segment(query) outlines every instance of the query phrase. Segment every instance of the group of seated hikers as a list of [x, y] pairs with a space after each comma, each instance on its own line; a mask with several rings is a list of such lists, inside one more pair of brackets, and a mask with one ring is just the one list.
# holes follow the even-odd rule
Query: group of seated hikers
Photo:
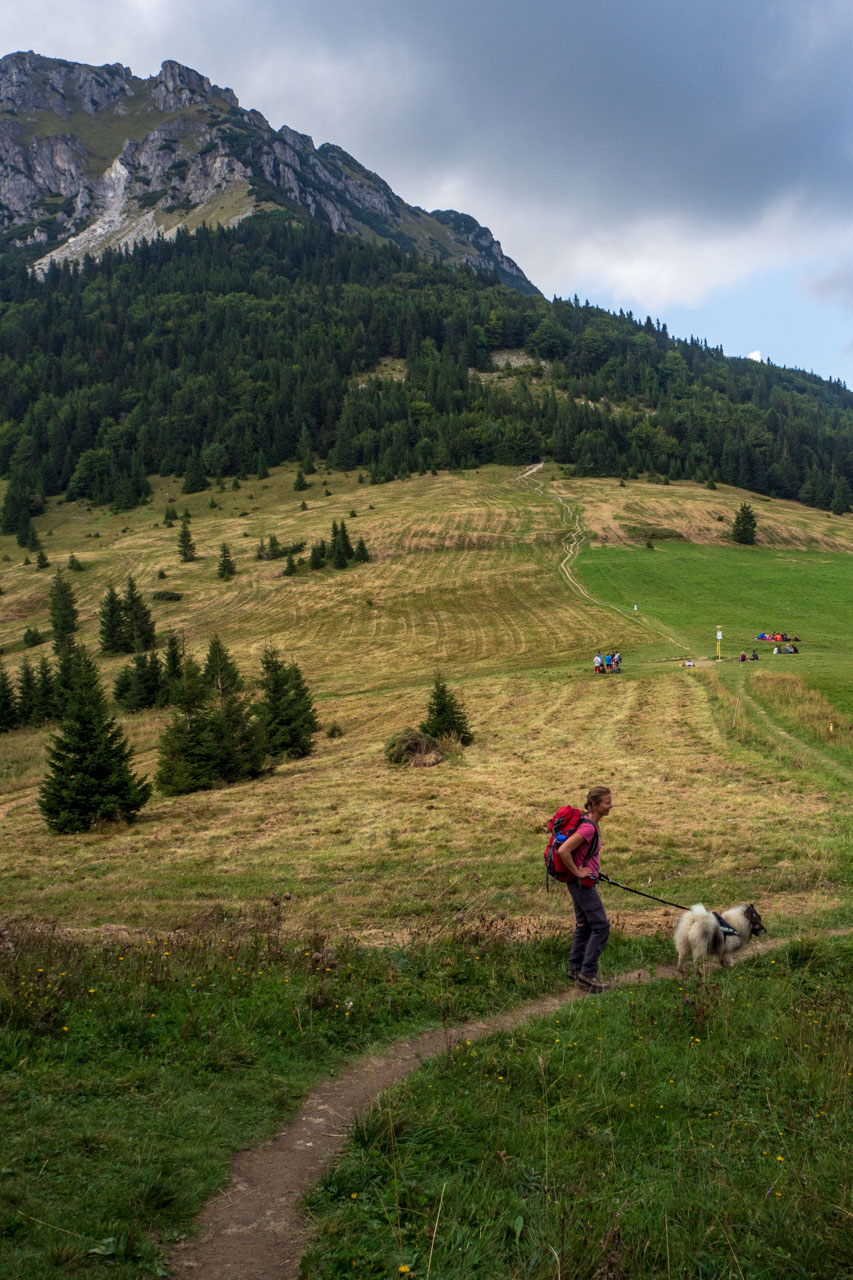
[[593, 661], [594, 665], [594, 674], [611, 673], [617, 673], [621, 671], [621, 655], [616, 649], [603, 655], [601, 651], [598, 651]]
[[[775, 644], [772, 652], [774, 655], [781, 654], [796, 654], [800, 652], [795, 644], [789, 642], [782, 648], [779, 644]], [[742, 651], [738, 661], [742, 662], [759, 660], [759, 655], [754, 648], [748, 660], [745, 651]], [[794, 638], [799, 640], [799, 637]]]
[[786, 632], [782, 631], [780, 632], [761, 632], [754, 639], [770, 642], [780, 643], [781, 642], [799, 642], [800, 638], [798, 634], [790, 638]]

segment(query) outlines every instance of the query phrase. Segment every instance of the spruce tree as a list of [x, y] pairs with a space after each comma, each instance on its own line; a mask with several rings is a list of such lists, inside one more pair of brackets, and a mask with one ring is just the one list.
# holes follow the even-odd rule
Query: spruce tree
[[188, 519], [185, 516], [182, 520], [177, 542], [178, 549], [181, 561], [187, 563], [196, 560], [196, 548], [190, 532]]
[[242, 688], [242, 679], [236, 665], [218, 635], [214, 635], [210, 642], [203, 670], [203, 678], [216, 695], [221, 698], [237, 692]]
[[269, 477], [269, 470], [265, 456], [262, 450], [258, 452], [256, 463], [256, 469], [257, 477], [260, 481]]
[[285, 567], [283, 571], [283, 576], [293, 576], [297, 573], [296, 566], [292, 552], [288, 552]]
[[222, 543], [218, 565], [218, 576], [223, 579], [231, 579], [236, 573], [236, 566], [227, 543]]
[[47, 568], [51, 564], [43, 549], [39, 549], [36, 561], [36, 569], [41, 570]]
[[43, 724], [57, 717], [58, 708], [55, 675], [45, 654], [41, 654], [35, 680], [33, 714], [33, 724]]
[[50, 589], [50, 617], [53, 634], [53, 645], [56, 652], [69, 643], [77, 627], [78, 613], [73, 590], [70, 585], [64, 578], [60, 569], [57, 569]]
[[183, 655], [181, 645], [175, 633], [170, 633], [167, 640], [162, 679], [162, 686], [164, 686], [168, 701], [172, 702], [171, 691], [173, 686], [183, 678]]
[[13, 683], [5, 669], [0, 663], [0, 733], [4, 733], [17, 728], [19, 723], [18, 704]]
[[740, 506], [733, 523], [732, 536], [735, 541], [742, 544], [754, 544], [757, 524], [756, 516], [748, 503], [744, 502]]
[[18, 717], [20, 725], [31, 725], [34, 721], [37, 697], [35, 673], [29, 658], [25, 656], [18, 671], [17, 696]]
[[351, 560], [354, 555], [353, 549], [346, 526], [345, 522], [342, 518], [339, 529], [339, 538], [344, 551], [345, 556], [347, 560]]
[[173, 687], [172, 700], [178, 711], [161, 736], [156, 781], [161, 790], [168, 795], [183, 794], [258, 775], [263, 767], [264, 751], [262, 735], [258, 724], [237, 692], [214, 692], [214, 688], [192, 657], [185, 657], [181, 680]]
[[48, 827], [53, 833], [66, 834], [88, 831], [97, 822], [122, 820], [132, 822], [151, 794], [151, 785], [131, 771], [132, 752], [123, 733], [109, 714], [95, 664], [84, 648], [74, 647], [71, 657], [72, 668], [71, 689], [62, 713], [60, 727], [48, 750], [48, 770], [39, 791], [39, 805]]
[[325, 541], [312, 544], [309, 560], [309, 568], [312, 570], [321, 570], [325, 565], [326, 547]]
[[295, 662], [286, 665], [274, 647], [266, 647], [262, 656], [259, 684], [262, 694], [255, 710], [263, 735], [265, 750], [274, 759], [304, 757], [313, 751], [313, 735], [318, 732], [319, 726], [312, 699], [299, 667]]
[[359, 537], [354, 550], [353, 558], [355, 563], [364, 563], [369, 561], [370, 557], [363, 537]]
[[309, 486], [305, 478], [302, 465], [300, 464], [297, 469], [297, 473], [294, 485], [294, 490], [298, 492], [306, 490]]
[[122, 608], [127, 647], [126, 652], [141, 652], [152, 648], [156, 642], [156, 628], [150, 611], [139, 591], [132, 576], [128, 576], [122, 603]]
[[435, 738], [447, 735], [455, 736], [463, 746], [467, 746], [474, 740], [464, 707], [460, 699], [449, 689], [440, 672], [437, 672], [434, 681], [429, 701], [426, 720], [420, 724], [421, 731]]
[[108, 653], [123, 653], [128, 651], [128, 638], [124, 611], [121, 600], [115, 588], [110, 585], [101, 602], [99, 613], [99, 640], [101, 651]]

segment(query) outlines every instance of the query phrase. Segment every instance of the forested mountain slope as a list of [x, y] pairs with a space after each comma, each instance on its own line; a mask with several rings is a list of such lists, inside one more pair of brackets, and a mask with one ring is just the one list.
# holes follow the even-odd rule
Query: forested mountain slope
[[49, 493], [130, 507], [147, 493], [147, 474], [239, 475], [289, 459], [367, 471], [374, 482], [428, 469], [470, 467], [489, 461], [522, 465], [546, 454], [586, 475], [652, 473], [724, 482], [841, 511], [848, 509], [853, 475], [853, 396], [842, 384], [756, 362], [730, 359], [699, 341], [672, 340], [664, 326], [572, 301], [548, 301], [502, 286], [496, 278], [432, 265], [395, 247], [337, 235], [321, 223], [299, 224], [281, 212], [250, 217], [234, 229], [200, 230], [76, 264], [52, 265], [43, 280], [10, 259], [0, 263], [0, 472], [9, 476], [1, 528], [25, 538], [27, 524]]

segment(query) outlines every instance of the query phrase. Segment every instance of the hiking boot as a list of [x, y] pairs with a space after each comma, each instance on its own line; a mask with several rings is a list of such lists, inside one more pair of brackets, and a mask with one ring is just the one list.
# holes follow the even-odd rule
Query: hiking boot
[[596, 994], [601, 993], [607, 990], [606, 984], [596, 977], [592, 977], [579, 973], [577, 977], [577, 984], [585, 991], [589, 993]]
[[579, 976], [579, 971], [571, 968], [567, 971], [566, 978], [571, 983], [577, 983]]

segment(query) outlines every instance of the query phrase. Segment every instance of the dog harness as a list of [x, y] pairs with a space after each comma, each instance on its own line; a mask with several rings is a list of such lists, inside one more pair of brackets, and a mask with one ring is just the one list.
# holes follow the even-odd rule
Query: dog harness
[[738, 936], [737, 930], [728, 923], [720, 913], [712, 912], [724, 936]]

